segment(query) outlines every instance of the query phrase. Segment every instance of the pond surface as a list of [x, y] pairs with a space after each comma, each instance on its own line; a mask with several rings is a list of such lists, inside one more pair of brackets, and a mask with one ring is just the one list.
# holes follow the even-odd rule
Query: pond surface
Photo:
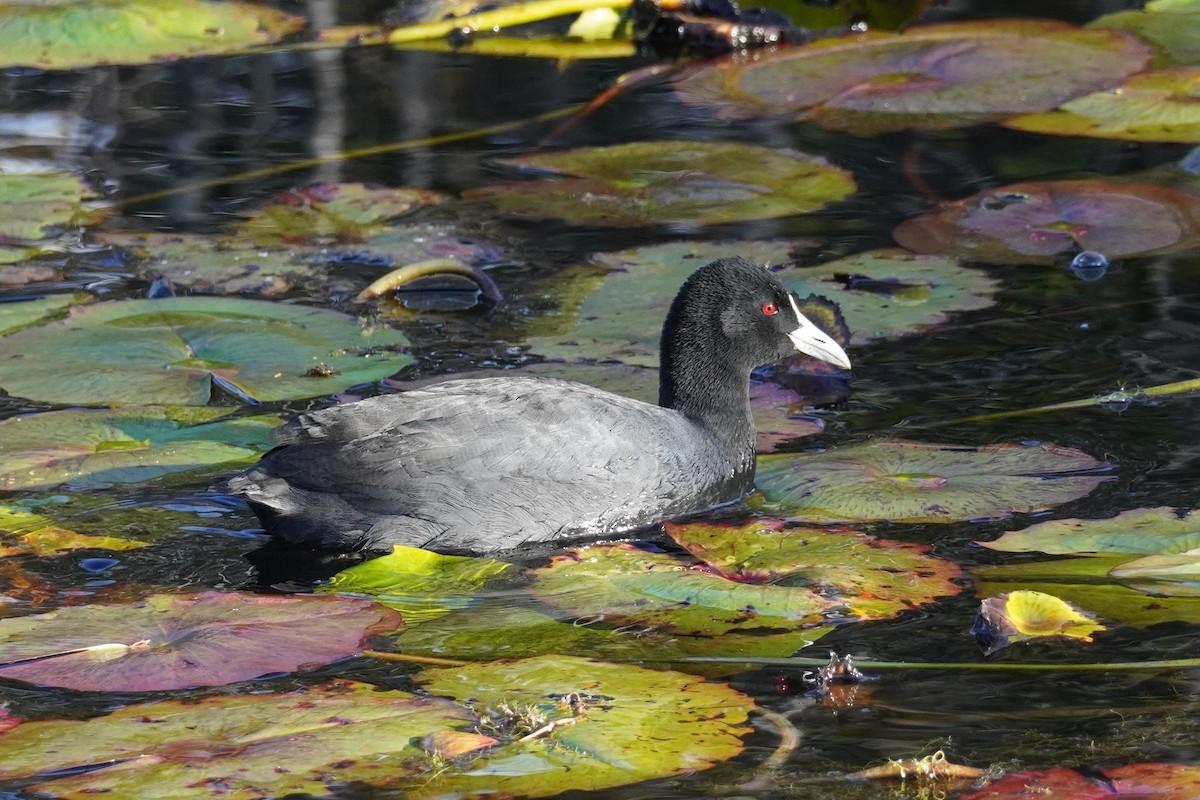
[[[150, 256], [104, 244], [106, 234], [222, 234], [279, 193], [319, 182], [428, 189], [449, 199], [402, 216], [403, 236], [441, 240], [443, 248], [382, 259], [376, 250], [337, 241], [319, 268], [298, 271], [271, 291], [269, 301], [368, 316], [376, 328], [404, 333], [412, 360], [392, 377], [250, 406], [234, 387], [218, 388], [208, 405], [232, 407], [232, 417], [281, 416], [454, 373], [531, 365], [560, 358], [568, 322], [639, 294], [636, 284], [580, 307], [614, 264], [635, 274], [642, 254], [659, 244], [719, 256], [775, 246], [801, 293], [846, 291], [846, 280], [804, 285], [804, 269], [895, 244], [892, 229], [938, 205], [1007, 184], [1075, 179], [1152, 182], [1187, 189], [1190, 145], [1055, 137], [987, 124], [856, 136], [783, 116], [737, 120], [680, 100], [665, 76], [638, 83], [585, 116], [569, 114], [652, 57], [574, 61], [366, 47], [202, 58], [140, 67], [97, 67], [64, 73], [11, 69], [0, 75], [0, 112], [58, 120], [51, 138], [0, 137], [5, 171], [36, 159], [86, 177], [116, 208], [101, 228], [36, 261], [54, 269], [49, 280], [0, 288], [4, 301], [85, 292], [101, 303], [167, 293]], [[1141, 397], [1136, 390], [1200, 378], [1200, 245], [1113, 258], [1105, 269], [1071, 269], [1071, 254], [1029, 263], [966, 263], [978, 281], [962, 291], [989, 298], [898, 334], [860, 335], [878, 322], [869, 302], [852, 317], [849, 376], [793, 365], [759, 373], [792, 392], [783, 417], [803, 417], [817, 433], [778, 444], [780, 452], [805, 453], [888, 439], [962, 446], [1054, 444], [1106, 462], [1081, 474], [1104, 477], [1065, 501], [1012, 498], [1013, 509], [962, 522], [874, 522], [854, 526], [958, 566], [949, 590], [903, 602], [898, 613], [836, 625], [808, 647], [795, 639], [743, 650], [693, 635], [649, 634], [653, 626], [592, 610], [606, 598], [548, 603], [532, 576], [556, 551], [533, 552], [502, 578], [453, 598], [454, 613], [425, 619], [400, 602], [412, 627], [373, 640], [376, 649], [475, 662], [559, 652], [712, 676], [779, 716], [753, 716], [742, 754], [711, 769], [593, 792], [606, 797], [770, 796], [808, 798], [893, 796], [894, 787], [840, 781], [836, 776], [941, 750], [954, 762], [999, 771], [1200, 763], [1197, 669], [1072, 671], [1071, 665], [1199, 658], [1195, 580], [1119, 584], [1100, 572], [1069, 575], [1019, 565], [1056, 563], [1063, 555], [997, 551], [977, 544], [1049, 519], [1104, 519], [1139, 508], [1196, 508], [1200, 436], [1194, 391]], [[267, 548], [250, 511], [209, 487], [245, 465], [226, 463], [137, 483], [72, 481], [9, 492], [0, 502], [41, 513], [61, 528], [146, 544], [135, 549], [88, 547], [41, 554], [17, 549], [0, 561], [1, 616], [12, 619], [69, 606], [131, 602], [155, 594], [213, 589], [271, 594], [310, 591], [357, 557], [311, 558]], [[510, 218], [462, 193], [522, 176], [502, 160], [550, 150], [668, 139], [735, 142], [819, 156], [853, 177], [858, 189], [809, 213], [730, 223], [607, 227]], [[285, 692], [340, 677], [411, 692], [423, 665], [355, 656], [314, 670], [175, 692], [81, 692], [0, 680], [0, 708], [25, 721], [80, 720], [151, 700]], [[1076, 603], [1106, 626], [1089, 642], [1067, 637], [1033, 638], [985, 656], [971, 630], [983, 598], [1034, 587]], [[353, 303], [361, 289], [396, 265], [449, 254], [485, 269], [505, 298], [497, 308], [450, 309], [464, 291], [412, 294], [415, 310]], [[945, 669], [871, 668], [867, 683], [818, 692], [805, 667], [755, 661], [793, 655], [825, 659], [831, 651], [878, 662], [947, 662]], [[0, 399], [4, 418], [64, 408], [80, 401], [63, 388], [59, 395]], [[799, 513], [753, 500], [710, 515], [724, 524]], [[1112, 9], [1050, 2], [1032, 11], [1078, 22]], [[858, 289], [887, 303], [913, 302], [901, 277]], [[782, 769], [762, 770], [780, 744], [781, 717], [801, 734]], [[534, 615], [608, 640], [556, 639], [529, 621]], [[407, 790], [341, 785], [331, 776], [334, 797], [404, 796]], [[376, 21], [383, 9], [337, 3], [338, 23]], [[685, 558], [682, 546], [651, 530], [642, 551]], [[652, 305], [629, 325], [656, 332], [666, 307]], [[35, 797], [28, 777], [0, 784], [0, 797]], [[1063, 665], [1047, 671], [973, 671], [980, 664]], [[597, 377], [602, 385], [636, 393], [642, 377]], [[1105, 403], [1036, 412], [1034, 408], [1111, 395]], [[905, 474], [909, 482], [938, 481], [935, 466]], [[212, 293], [174, 276], [176, 295]], [[743, 655], [747, 662], [715, 665], [690, 658]], [[287, 7], [316, 19], [335, 4]], [[335, 156], [399, 142], [408, 144], [357, 157]], [[942, 20], [986, 13], [939, 9]], [[1126, 592], [1115, 599], [1093, 589], [1110, 585]], [[791, 632], [825, 632], [809, 619]]]

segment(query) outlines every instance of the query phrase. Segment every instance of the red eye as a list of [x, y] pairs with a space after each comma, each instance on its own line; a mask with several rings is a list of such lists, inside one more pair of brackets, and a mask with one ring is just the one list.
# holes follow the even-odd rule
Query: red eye
[[773, 303], [767, 303], [762, 306], [762, 311], [765, 315], [769, 316], [774, 315], [778, 312], [777, 306]]

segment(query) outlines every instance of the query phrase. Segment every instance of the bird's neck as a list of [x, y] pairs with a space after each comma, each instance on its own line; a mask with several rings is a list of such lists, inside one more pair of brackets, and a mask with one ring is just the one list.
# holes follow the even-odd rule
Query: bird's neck
[[726, 354], [712, 353], [712, 347], [702, 347], [701, 342], [712, 342], [711, 338], [690, 335], [686, 322], [682, 320], [673, 337], [663, 336], [659, 406], [673, 409], [693, 420], [739, 452], [753, 454], [755, 431], [749, 400], [749, 380], [752, 366], [731, 362]]

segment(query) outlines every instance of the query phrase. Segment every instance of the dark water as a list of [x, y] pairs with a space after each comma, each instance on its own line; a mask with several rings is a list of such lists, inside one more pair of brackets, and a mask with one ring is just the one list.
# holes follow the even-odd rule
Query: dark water
[[[244, 179], [241, 174], [339, 151], [466, 130], [537, 115], [590, 99], [621, 74], [649, 60], [560, 64], [543, 60], [371, 49], [193, 59], [183, 63], [45, 75], [12, 71], [0, 77], [0, 108], [7, 112], [56, 111], [71, 121], [77, 134], [37, 155], [88, 173], [110, 188], [131, 228], [208, 232], [277, 190], [317, 181], [361, 181], [459, 192], [503, 175], [491, 159], [550, 144], [589, 145], [672, 137], [744, 141], [820, 154], [855, 175], [860, 193], [818, 214], [689, 232], [574, 229], [557, 223], [515, 224], [473, 211], [475, 232], [506, 249], [491, 273], [509, 300], [496, 314], [420, 315], [400, 322], [414, 343], [414, 378], [525, 358], [510, 333], [523, 316], [551, 310], [554, 302], [531, 292], [532, 278], [548, 276], [593, 252], [673, 239], [810, 237], [819, 240], [822, 259], [891, 244], [890, 228], [932, 203], [1008, 182], [1085, 175], [1125, 175], [1180, 161], [1188, 147], [1047, 139], [989, 127], [856, 138], [782, 121], [729, 124], [677, 103], [661, 83], [636, 88], [551, 139], [556, 123], [532, 124], [494, 135]], [[1197, 377], [1200, 342], [1200, 252], [1119, 261], [1098, 281], [1082, 281], [1064, 267], [992, 267], [1003, 287], [997, 305], [917, 336], [857, 348], [849, 396], [819, 411], [827, 430], [803, 448], [892, 435], [958, 443], [1050, 441], [1114, 462], [1117, 476], [1084, 499], [1056, 509], [1053, 516], [1099, 518], [1141, 506], [1196, 506], [1200, 443], [1195, 397], [1177, 395], [1120, 409], [1094, 408], [976, 423], [955, 423], [964, 416], [1041, 405]], [[1105, 673], [884, 672], [841, 708], [815, 702], [799, 668], [750, 668], [732, 675], [732, 684], [790, 719], [803, 733], [803, 743], [770, 789], [741, 787], [778, 741], [764, 723], [742, 759], [697, 776], [604, 792], [604, 796], [656, 798], [770, 793], [800, 798], [893, 796], [881, 788], [812, 784], [812, 778], [944, 748], [954, 761], [1012, 768], [1200, 759], [1197, 671]], [[117, 554], [97, 572], [88, 552], [22, 562], [57, 591], [118, 592], [121, 586], [171, 588], [302, 588], [307, 574], [290, 561], [271, 563], [263, 573], [245, 556], [259, 547], [248, 512], [211, 506], [191, 527], [148, 549]], [[960, 596], [886, 622], [844, 626], [800, 655], [823, 656], [831, 650], [879, 660], [981, 662], [969, 629], [979, 599], [968, 589]], [[1032, 662], [1131, 661], [1200, 656], [1194, 624], [1173, 623], [1142, 629], [1115, 625], [1088, 649], [1044, 641], [998, 657]], [[80, 718], [143, 699], [132, 695], [84, 695], [0, 684], [0, 700], [25, 719]], [[931, 544], [939, 555], [967, 564], [1004, 561], [972, 544], [1029, 520], [940, 526], [883, 526], [880, 535]], [[94, 286], [111, 297], [142, 296], [148, 286], [99, 254], [66, 256], [67, 286]], [[357, 661], [270, 683], [281, 690], [335, 674], [403, 687], [408, 668]], [[202, 495], [213, 473], [188, 485], [107, 490], [103, 502], [152, 504]], [[1086, 18], [1108, 7], [1034, 4], [1063, 19]], [[287, 299], [344, 307], [318, 287], [300, 288]], [[40, 405], [6, 398], [0, 406], [5, 415], [42, 409]], [[342, 7], [343, 22], [370, 18], [375, 9]]]

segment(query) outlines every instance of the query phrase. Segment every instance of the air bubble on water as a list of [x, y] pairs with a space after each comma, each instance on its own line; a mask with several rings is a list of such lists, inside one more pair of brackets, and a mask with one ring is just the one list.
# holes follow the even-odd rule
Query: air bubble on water
[[1077, 277], [1085, 281], [1094, 281], [1104, 277], [1109, 267], [1109, 262], [1103, 254], [1096, 251], [1084, 251], [1077, 254], [1070, 263], [1070, 268]]
[[1134, 400], [1136, 393], [1130, 393], [1123, 389], [1119, 389], [1098, 398], [1098, 402], [1100, 406], [1108, 410], [1121, 412], [1127, 409]]

